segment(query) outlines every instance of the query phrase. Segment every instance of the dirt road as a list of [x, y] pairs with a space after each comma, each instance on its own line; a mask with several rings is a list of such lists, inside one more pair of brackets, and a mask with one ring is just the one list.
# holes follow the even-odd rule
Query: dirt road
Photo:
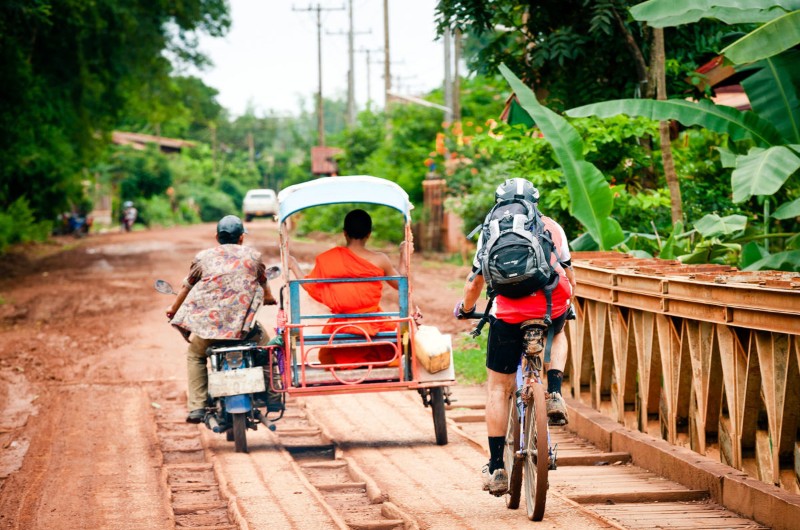
[[[185, 424], [185, 365], [183, 340], [165, 324], [164, 310], [169, 300], [152, 290], [153, 279], [162, 277], [176, 283], [182, 278], [194, 253], [214, 243], [212, 224], [177, 229], [102, 235], [27, 249], [0, 261], [2, 304], [0, 308], [0, 448], [0, 528], [31, 529], [204, 527], [209, 528], [336, 528], [347, 517], [368, 521], [367, 509], [340, 499], [326, 500], [312, 484], [317, 464], [293, 458], [286, 448], [292, 421], [313, 422], [335, 442], [338, 459], [350, 464], [349, 473], [363, 477], [375, 501], [383, 501], [384, 525], [399, 521], [408, 527], [451, 528], [517, 527], [524, 521], [524, 513], [507, 511], [502, 502], [480, 491], [478, 471], [486, 459], [481, 448], [452, 431], [449, 446], [436, 447], [430, 413], [415, 394], [405, 392], [296, 399], [276, 434], [263, 429], [249, 433], [250, 454], [235, 454], [231, 443], [199, 426]], [[426, 322], [455, 332], [448, 310], [458, 293], [457, 280], [465, 272], [451, 267], [418, 266], [414, 276], [418, 305], [424, 310]], [[266, 263], [277, 262], [277, 239], [274, 222], [251, 223], [249, 242], [264, 253]], [[553, 499], [544, 528], [592, 527], [598, 524]], [[296, 244], [297, 255], [306, 260], [333, 243]], [[480, 392], [463, 388], [469, 399], [479, 400]]]
[[[164, 312], [170, 300], [151, 288], [156, 277], [179, 283], [195, 253], [213, 244], [213, 224], [164, 230], [110, 234], [31, 247], [0, 261], [0, 529], [318, 529], [448, 529], [517, 528], [528, 524], [524, 509], [506, 510], [503, 501], [481, 491], [479, 470], [486, 460], [482, 414], [483, 390], [478, 387], [454, 386], [455, 405], [448, 411], [449, 445], [436, 446], [431, 414], [413, 391], [294, 398], [276, 431], [248, 431], [249, 453], [234, 453], [233, 444], [202, 426], [185, 423], [185, 342], [166, 323]], [[654, 513], [629, 527], [645, 528], [668, 509], [684, 514], [691, 504], [668, 506], [667, 499], [701, 499], [708, 495], [670, 484], [626, 463], [630, 455], [598, 454], [587, 458], [585, 444], [567, 432], [556, 433], [562, 458], [580, 466], [553, 474], [545, 518], [536, 528], [621, 528], [566, 497], [608, 505], [596, 492], [599, 484], [621, 499], [648, 491]], [[414, 256], [414, 297], [428, 322], [449, 333], [468, 329], [469, 323], [456, 323], [449, 314], [467, 270]], [[278, 262], [276, 224], [263, 221], [249, 224], [248, 243], [262, 251], [268, 264]], [[320, 251], [339, 241], [296, 242], [292, 251], [306, 264]], [[703, 520], [721, 516], [731, 528], [732, 515], [706, 503], [691, 506]], [[642, 506], [616, 513], [615, 520], [642, 518]], [[274, 308], [264, 308], [258, 319], [270, 326], [274, 321]], [[744, 519], [738, 527], [753, 527]]]

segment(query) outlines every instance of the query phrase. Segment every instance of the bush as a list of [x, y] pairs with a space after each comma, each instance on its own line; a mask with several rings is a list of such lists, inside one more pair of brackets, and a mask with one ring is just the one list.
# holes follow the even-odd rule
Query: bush
[[369, 213], [373, 223], [371, 239], [378, 242], [400, 243], [404, 237], [404, 226], [402, 214], [395, 210], [385, 206], [350, 203], [344, 204], [335, 204], [314, 208], [313, 215], [301, 215], [298, 220], [296, 233], [301, 236], [314, 232], [337, 234], [342, 233], [344, 218], [348, 212], [357, 208], [363, 209]]
[[223, 216], [232, 214], [239, 215], [239, 209], [234, 202], [233, 198], [220, 190], [201, 186], [188, 186], [179, 191], [179, 197], [193, 201], [199, 211], [200, 219], [205, 222], [217, 221]]
[[52, 223], [48, 221], [37, 221], [27, 199], [22, 197], [12, 203], [5, 212], [0, 211], [0, 253], [4, 252], [10, 245], [32, 241], [46, 241], [52, 229]]
[[163, 196], [155, 196], [149, 199], [140, 199], [139, 216], [138, 220], [148, 226], [157, 226], [170, 227], [179, 224], [183, 221], [179, 212], [173, 212], [168, 198]]

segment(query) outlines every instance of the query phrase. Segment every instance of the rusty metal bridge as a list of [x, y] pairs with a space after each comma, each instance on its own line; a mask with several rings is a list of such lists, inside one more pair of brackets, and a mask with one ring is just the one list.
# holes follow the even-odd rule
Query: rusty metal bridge
[[[565, 375], [573, 398], [620, 424], [713, 458], [728, 466], [720, 471], [698, 469], [697, 481], [718, 478], [719, 486], [712, 494], [721, 505], [736, 504], [735, 510], [773, 527], [778, 513], [798, 513], [800, 499], [800, 274], [777, 272], [743, 272], [723, 265], [683, 265], [676, 261], [639, 259], [617, 253], [575, 253], [574, 262], [578, 284], [578, 319], [569, 323], [570, 357]], [[671, 473], [668, 460], [650, 465], [667, 476]], [[740, 491], [747, 485], [751, 507], [742, 506]], [[591, 428], [582, 433], [591, 438]]]

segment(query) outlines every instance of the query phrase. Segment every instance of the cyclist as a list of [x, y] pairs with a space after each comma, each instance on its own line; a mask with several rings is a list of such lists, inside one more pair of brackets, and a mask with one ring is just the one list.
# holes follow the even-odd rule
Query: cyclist
[[[509, 408], [509, 397], [515, 389], [515, 375], [525, 343], [525, 334], [520, 325], [529, 319], [542, 319], [546, 312], [545, 296], [540, 290], [526, 297], [513, 299], [497, 295], [489, 319], [490, 328], [487, 349], [487, 397], [485, 414], [491, 460], [482, 469], [483, 488], [498, 497], [508, 490], [508, 477], [504, 469], [503, 455]], [[552, 263], [559, 276], [559, 282], [552, 294], [552, 324], [554, 331], [552, 342], [550, 364], [547, 371], [548, 389], [546, 408], [551, 424], [565, 425], [568, 421], [566, 405], [561, 395], [561, 384], [567, 357], [568, 346], [563, 327], [571, 305], [575, 283], [566, 236], [562, 227], [552, 219], [543, 216], [546, 230], [550, 231], [555, 249]], [[529, 181], [519, 178], [512, 178], [499, 185], [495, 193], [495, 201], [519, 198], [537, 205], [540, 193]], [[454, 313], [457, 318], [469, 318], [475, 311], [477, 302], [485, 285], [484, 277], [478, 273], [471, 281], [472, 273], [466, 280], [462, 299], [456, 306]], [[478, 255], [483, 243], [481, 236], [473, 264], [473, 273], [479, 269]]]

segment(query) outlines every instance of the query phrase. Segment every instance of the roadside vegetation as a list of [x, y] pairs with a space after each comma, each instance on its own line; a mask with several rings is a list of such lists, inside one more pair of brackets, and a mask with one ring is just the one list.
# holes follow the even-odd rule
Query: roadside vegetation
[[[699, 2], [691, 0], [576, 0], [530, 3], [508, 0], [488, 3], [465, 0], [440, 0], [436, 11], [439, 28], [462, 31], [468, 74], [460, 80], [461, 119], [448, 124], [438, 109], [398, 103], [361, 110], [354, 127], [344, 126], [345, 102], [335, 97], [324, 102], [328, 144], [341, 147], [340, 174], [371, 174], [393, 180], [406, 189], [415, 205], [415, 221], [425, 223], [422, 183], [425, 178], [444, 178], [448, 187], [446, 207], [463, 218], [466, 232], [480, 222], [499, 180], [519, 176], [531, 179], [542, 192], [541, 207], [568, 229], [575, 250], [605, 249], [698, 263], [724, 263], [742, 267], [800, 270], [800, 95], [798, 0]], [[61, 212], [92, 209], [104, 197], [110, 197], [113, 223], [124, 200], [135, 201], [142, 225], [162, 226], [213, 220], [238, 210], [247, 188], [280, 188], [310, 179], [310, 147], [315, 144], [315, 118], [309, 100], [291, 118], [253, 109], [235, 117], [217, 103], [215, 89], [181, 73], [187, 63], [202, 67], [207, 61], [194, 46], [196, 34], [224, 35], [231, 22], [224, 0], [189, 0], [176, 7], [142, 2], [52, 0], [26, 6], [14, 3], [0, 7], [0, 69], [9, 82], [0, 89], [0, 131], [7, 140], [0, 148], [0, 252], [15, 243], [46, 238]], [[698, 68], [721, 56], [732, 66], [753, 110], [741, 111], [710, 102], [716, 88]], [[110, 140], [115, 129], [193, 141], [177, 155], [114, 145]], [[341, 210], [332, 208], [323, 215], [301, 221], [300, 232], [340, 231]], [[443, 105], [443, 91], [435, 90], [421, 97]], [[376, 230], [381, 239], [391, 240], [389, 224]], [[506, 122], [499, 119], [514, 91]]]

